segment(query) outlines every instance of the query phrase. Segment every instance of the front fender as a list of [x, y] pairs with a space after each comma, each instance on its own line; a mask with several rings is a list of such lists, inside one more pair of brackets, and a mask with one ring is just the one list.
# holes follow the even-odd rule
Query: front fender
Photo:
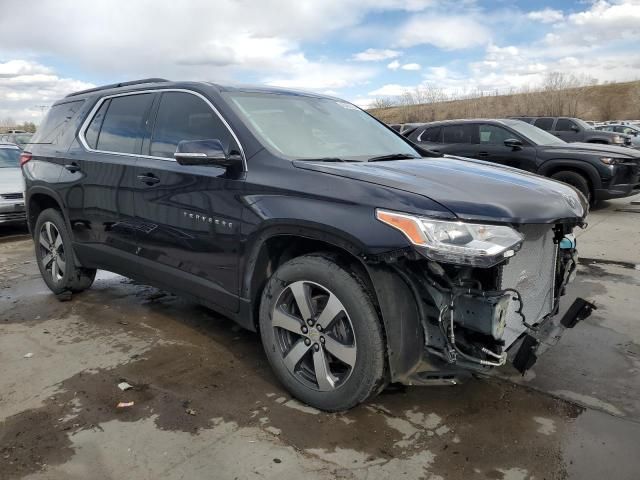
[[571, 170], [584, 172], [588, 177], [595, 190], [601, 188], [602, 182], [600, 174], [596, 168], [591, 164], [584, 160], [564, 159], [552, 159], [544, 162], [539, 168], [537, 173], [545, 176], [549, 176], [549, 173], [559, 168], [564, 167]]

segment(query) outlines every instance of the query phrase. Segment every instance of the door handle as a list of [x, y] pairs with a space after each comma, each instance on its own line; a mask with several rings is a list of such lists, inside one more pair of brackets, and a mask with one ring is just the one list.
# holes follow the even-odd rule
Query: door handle
[[78, 163], [73, 162], [73, 163], [64, 165], [64, 168], [70, 172], [73, 173], [80, 171], [80, 166], [76, 164]]
[[478, 156], [484, 157], [488, 157], [489, 155], [489, 153], [487, 152], [480, 152], [479, 151]]
[[138, 175], [137, 178], [140, 181], [150, 186], [156, 184], [160, 182], [160, 179], [154, 175], [150, 174], [147, 174], [143, 175]]

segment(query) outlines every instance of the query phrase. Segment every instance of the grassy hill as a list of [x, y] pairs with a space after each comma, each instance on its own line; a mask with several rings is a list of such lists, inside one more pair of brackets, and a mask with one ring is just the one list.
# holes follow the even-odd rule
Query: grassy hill
[[460, 118], [496, 118], [519, 115], [550, 116], [567, 116], [599, 121], [617, 119], [640, 119], [640, 81], [613, 83], [572, 88], [546, 89], [535, 91], [526, 91], [505, 95], [480, 95], [468, 98], [426, 103], [407, 104], [382, 108], [373, 108], [368, 111], [386, 123], [422, 122]]

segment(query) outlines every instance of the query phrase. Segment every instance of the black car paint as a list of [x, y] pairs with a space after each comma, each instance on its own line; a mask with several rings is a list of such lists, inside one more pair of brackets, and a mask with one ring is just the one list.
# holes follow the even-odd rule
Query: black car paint
[[[424, 124], [408, 133], [408, 138], [425, 148], [434, 150], [447, 155], [459, 155], [517, 168], [533, 173], [548, 176], [562, 169], [578, 171], [587, 177], [592, 187], [595, 200], [623, 197], [635, 194], [640, 191], [640, 152], [625, 147], [588, 143], [568, 143], [556, 145], [537, 145], [513, 129], [509, 124], [518, 120], [482, 120], [457, 120]], [[416, 141], [422, 131], [427, 128], [449, 125], [459, 125], [463, 123], [494, 125], [510, 131], [514, 138], [522, 141], [522, 147], [513, 148], [502, 145], [470, 144], [448, 144]], [[604, 164], [600, 159], [602, 157], [613, 157], [627, 160], [628, 163], [612, 166]]]
[[[63, 135], [50, 145], [32, 145], [33, 159], [22, 167], [27, 187], [26, 199], [31, 228], [42, 205], [55, 203], [62, 211], [72, 236], [78, 263], [86, 267], [110, 270], [191, 298], [233, 318], [245, 328], [256, 330], [256, 307], [264, 280], [257, 271], [269, 272], [272, 258], [268, 242], [274, 239], [308, 240], [349, 252], [370, 275], [382, 313], [392, 380], [399, 380], [419, 362], [424, 342], [420, 316], [410, 287], [399, 278], [392, 265], [378, 260], [412, 252], [412, 245], [402, 233], [374, 219], [376, 208], [440, 217], [480, 220], [492, 223], [554, 222], [562, 220], [573, 226], [583, 222], [588, 206], [569, 204], [567, 197], [580, 198], [564, 185], [507, 168], [493, 168], [482, 162], [438, 157], [410, 160], [336, 164], [292, 161], [277, 157], [263, 146], [226, 103], [221, 93], [226, 88], [206, 83], [160, 82], [85, 93], [65, 100], [85, 100]], [[185, 166], [166, 159], [88, 151], [78, 139], [78, 133], [88, 114], [102, 96], [129, 92], [183, 88], [208, 98], [238, 137], [247, 167], [234, 170], [211, 166]], [[159, 182], [152, 184], [137, 177], [156, 177]], [[542, 211], [538, 199], [544, 192], [546, 205]], [[261, 91], [279, 93], [276, 89], [257, 89]]]

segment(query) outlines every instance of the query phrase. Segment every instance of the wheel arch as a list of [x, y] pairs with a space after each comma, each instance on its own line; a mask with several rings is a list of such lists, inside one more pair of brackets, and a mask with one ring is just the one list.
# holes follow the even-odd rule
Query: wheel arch
[[557, 160], [550, 160], [541, 165], [537, 173], [549, 177], [561, 171], [572, 171], [581, 174], [588, 180], [592, 195], [595, 193], [595, 190], [601, 188], [602, 182], [599, 174], [596, 168], [592, 165], [584, 161], [565, 159], [559, 159]]
[[29, 229], [33, 236], [35, 224], [40, 213], [48, 208], [55, 208], [60, 212], [65, 222], [69, 232], [72, 232], [70, 223], [67, 215], [63, 207], [63, 203], [56, 192], [46, 187], [37, 186], [29, 189], [27, 195], [25, 206], [27, 211], [27, 223]]
[[421, 300], [416, 298], [410, 287], [390, 266], [383, 262], [372, 262], [358, 244], [353, 243], [343, 236], [330, 235], [325, 232], [312, 228], [290, 227], [281, 226], [261, 233], [247, 254], [248, 258], [242, 283], [242, 296], [250, 301], [251, 323], [248, 327], [257, 330], [261, 296], [268, 280], [281, 264], [296, 256], [317, 252], [322, 252], [332, 256], [335, 261], [357, 277], [369, 292], [381, 322], [385, 343], [385, 359], [386, 367], [392, 382], [401, 381], [407, 378], [422, 359], [425, 333], [423, 329], [417, 304]]

